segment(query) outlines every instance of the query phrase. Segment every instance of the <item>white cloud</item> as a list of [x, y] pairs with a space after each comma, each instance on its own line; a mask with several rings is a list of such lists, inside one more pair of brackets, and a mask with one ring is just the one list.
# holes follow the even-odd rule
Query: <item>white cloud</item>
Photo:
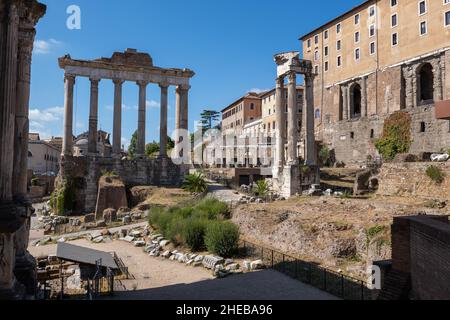
[[[122, 104], [122, 110], [127, 111], [127, 110], [131, 110], [133, 108], [125, 104]], [[107, 104], [106, 109], [110, 111], [114, 111], [114, 106], [110, 105], [108, 105]]]
[[31, 109], [29, 113], [29, 116], [30, 122], [34, 122], [42, 124], [42, 123], [46, 123], [55, 122], [61, 120], [63, 116], [64, 112], [64, 108], [62, 107], [51, 107], [53, 108], [41, 109]]
[[34, 52], [37, 54], [48, 54], [55, 50], [59, 48], [63, 45], [63, 42], [59, 41], [55, 39], [52, 38], [48, 40], [35, 40], [34, 45]]
[[160, 108], [160, 102], [159, 102], [155, 100], [147, 100], [146, 103], [146, 107], [149, 108]]
[[265, 89], [255, 88], [251, 88], [253, 89], [249, 90], [249, 92], [253, 92], [258, 94], [271, 90], [269, 89]]

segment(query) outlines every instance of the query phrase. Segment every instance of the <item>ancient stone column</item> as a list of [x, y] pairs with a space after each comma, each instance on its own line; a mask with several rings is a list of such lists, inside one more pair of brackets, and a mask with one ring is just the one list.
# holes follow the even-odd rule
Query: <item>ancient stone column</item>
[[89, 125], [88, 146], [88, 150], [89, 154], [97, 154], [98, 125], [98, 91], [99, 79], [91, 78], [90, 81], [91, 85], [90, 92], [90, 108]]
[[75, 82], [75, 76], [66, 73], [65, 78], [65, 104], [64, 129], [64, 133], [62, 151], [62, 155], [69, 156], [73, 155], [73, 93]]
[[137, 155], [142, 157], [145, 153], [145, 147], [146, 141], [145, 137], [146, 131], [146, 89], [149, 82], [142, 81], [138, 81], [137, 83], [139, 87], [139, 101], [138, 122], [138, 126], [137, 149]]
[[305, 154], [305, 159], [306, 165], [316, 165], [315, 146], [315, 131], [314, 108], [314, 96], [313, 92], [314, 88], [314, 80], [313, 75], [305, 74], [306, 99], [306, 112], [305, 116], [306, 122], [306, 131]]
[[28, 144], [29, 122], [28, 118], [29, 110], [30, 86], [31, 63], [35, 29], [24, 29], [19, 29], [19, 37], [17, 79], [17, 93], [16, 104], [15, 125], [14, 148], [13, 194], [14, 198], [19, 199], [23, 201], [26, 197], [27, 193], [27, 180], [28, 158]]
[[4, 89], [0, 93], [0, 175], [0, 200], [12, 201], [12, 181], [14, 158], [13, 148], [14, 142], [14, 135], [11, 130], [14, 128], [16, 99], [17, 65], [17, 44], [19, 17], [16, 5], [12, 4], [10, 7], [9, 15], [5, 24], [7, 28], [6, 37], [6, 42], [5, 47], [0, 48], [3, 52], [5, 64], [1, 71], [3, 86], [0, 85], [0, 89]]
[[296, 81], [297, 77], [295, 72], [290, 72], [288, 76], [289, 81], [288, 86], [288, 133], [287, 137], [288, 143], [288, 164], [293, 165], [297, 164], [298, 160], [297, 150], [298, 134], [298, 127], [297, 129], [298, 121], [297, 98]]
[[365, 77], [363, 77], [361, 81], [361, 89], [362, 93], [361, 100], [361, 117], [367, 117], [367, 104], [368, 106], [367, 100], [368, 102], [367, 95], [367, 78]]
[[279, 77], [276, 81], [276, 141], [276, 145], [275, 162], [278, 167], [283, 167], [285, 157], [284, 153], [285, 143], [284, 137], [285, 123], [285, 111], [284, 104], [285, 106], [284, 100], [285, 95], [284, 84], [284, 77]]
[[113, 149], [112, 147], [113, 156], [117, 157], [121, 157], [121, 140], [122, 128], [121, 124], [122, 120], [122, 85], [124, 81], [120, 79], [113, 79], [114, 87], [114, 106], [113, 129]]
[[179, 143], [181, 138], [180, 135], [179, 130], [181, 129], [182, 113], [182, 105], [181, 107], [182, 102], [181, 101], [182, 99], [181, 94], [182, 96], [182, 91], [180, 86], [176, 86], [176, 97], [175, 116], [175, 135], [177, 138], [175, 142], [175, 143]]
[[343, 107], [342, 116], [343, 120], [348, 120], [348, 116], [349, 114], [348, 110], [349, 105], [348, 100], [349, 96], [348, 95], [348, 87], [346, 86], [342, 86], [341, 88], [342, 92], [343, 102]]
[[168, 102], [168, 84], [161, 83], [159, 86], [160, 86], [161, 90], [161, 98], [160, 105], [161, 103], [160, 118], [160, 157], [166, 157], [167, 155], [167, 145], [168, 141], [167, 136], [168, 138], [167, 125]]
[[189, 108], [188, 103], [188, 93], [190, 89], [190, 88], [189, 84], [185, 86], [181, 86], [181, 114], [182, 112], [181, 121], [181, 128], [187, 130], [189, 125], [188, 121], [188, 117], [189, 111], [188, 113]]

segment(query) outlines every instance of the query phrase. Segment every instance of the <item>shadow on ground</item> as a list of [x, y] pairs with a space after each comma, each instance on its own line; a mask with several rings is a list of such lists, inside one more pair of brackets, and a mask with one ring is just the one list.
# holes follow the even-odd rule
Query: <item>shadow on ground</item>
[[112, 299], [123, 300], [336, 300], [337, 298], [327, 293], [292, 279], [282, 274], [272, 270], [266, 270], [262, 271], [233, 276], [223, 279], [208, 280], [190, 284], [181, 284], [157, 288], [123, 292], [117, 292]]

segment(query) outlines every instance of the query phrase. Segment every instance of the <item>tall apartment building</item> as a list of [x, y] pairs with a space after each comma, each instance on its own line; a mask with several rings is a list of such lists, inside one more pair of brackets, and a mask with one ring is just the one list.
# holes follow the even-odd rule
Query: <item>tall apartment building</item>
[[441, 107], [450, 108], [450, 73], [450, 0], [369, 0], [307, 34], [302, 37], [304, 58], [313, 62], [315, 72], [314, 91], [316, 127], [316, 139], [330, 146], [335, 150], [336, 158], [348, 164], [360, 164], [366, 160], [368, 156], [378, 156], [374, 145], [375, 141], [382, 133], [384, 121], [390, 114], [400, 110], [408, 112], [412, 119], [412, 138], [411, 153], [428, 152], [435, 152], [450, 146], [450, 124], [447, 118], [434, 113], [436, 103]]

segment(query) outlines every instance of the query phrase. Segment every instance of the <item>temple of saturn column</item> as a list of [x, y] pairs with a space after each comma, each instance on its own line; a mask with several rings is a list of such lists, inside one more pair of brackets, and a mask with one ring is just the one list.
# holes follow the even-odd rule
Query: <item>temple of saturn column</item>
[[[318, 183], [319, 177], [315, 154], [314, 104], [313, 85], [314, 75], [311, 61], [299, 59], [299, 52], [293, 51], [275, 55], [274, 59], [277, 65], [276, 94], [276, 121], [278, 126], [276, 134], [275, 157], [275, 161], [273, 169], [273, 176], [274, 188], [284, 196], [289, 197], [296, 194], [300, 194], [305, 188], [309, 188], [313, 184]], [[300, 137], [297, 135], [298, 129], [297, 96], [296, 88], [297, 82], [297, 75], [303, 75], [305, 83], [305, 110], [304, 114], [305, 120], [305, 130], [303, 130], [305, 151], [304, 149], [305, 159], [304, 165], [300, 163], [298, 153], [298, 145]], [[285, 102], [284, 89], [286, 77], [288, 80], [288, 107], [287, 120], [284, 110]], [[287, 135], [283, 134], [287, 129]], [[285, 152], [287, 144], [287, 155]]]
[[[180, 128], [188, 130], [188, 95], [190, 87], [189, 81], [196, 74], [188, 69], [170, 69], [155, 67], [150, 54], [138, 52], [134, 49], [128, 49], [124, 52], [115, 52], [111, 58], [102, 58], [88, 61], [82, 60], [74, 60], [68, 55], [59, 59], [59, 64], [65, 73], [65, 114], [63, 144], [60, 178], [74, 181], [77, 201], [76, 205], [77, 211], [88, 211], [95, 207], [96, 184], [102, 171], [111, 170], [119, 174], [127, 186], [142, 185], [180, 185], [188, 168], [184, 165], [175, 165], [167, 155], [167, 149], [168, 91], [170, 86], [176, 87], [175, 131], [177, 135], [174, 142], [179, 143], [182, 139], [179, 133]], [[83, 157], [73, 157], [73, 138], [74, 88], [77, 77], [85, 77], [90, 79], [90, 98], [88, 155]], [[122, 87], [125, 80], [136, 83], [139, 93], [139, 98], [137, 132], [137, 158], [130, 160], [122, 158]], [[100, 157], [97, 152], [98, 108], [99, 85], [100, 81], [112, 81], [114, 85], [114, 103], [112, 157], [108, 158]], [[160, 157], [151, 159], [145, 156], [146, 116], [147, 86], [152, 83], [160, 86]]]
[[27, 251], [29, 239], [30, 219], [32, 212], [32, 206], [27, 197], [27, 163], [28, 159], [29, 105], [31, 63], [36, 23], [45, 13], [47, 7], [34, 0], [0, 0], [0, 7], [0, 176], [0, 299], [22, 299], [34, 296], [36, 287], [36, 261]]

